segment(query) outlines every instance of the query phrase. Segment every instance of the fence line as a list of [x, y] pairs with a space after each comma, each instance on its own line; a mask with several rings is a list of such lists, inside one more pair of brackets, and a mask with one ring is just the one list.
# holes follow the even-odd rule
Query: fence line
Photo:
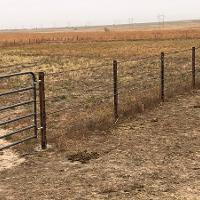
[[[127, 86], [118, 86], [119, 82], [118, 77], [118, 64], [127, 62], [136, 61], [142, 61], [148, 59], [152, 59], [158, 57], [159, 59], [158, 55], [152, 55], [154, 56], [150, 56], [142, 58], [132, 60], [118, 61], [114, 60], [113, 63], [113, 95], [107, 97], [109, 98], [113, 97], [114, 115], [116, 121], [119, 117], [119, 94], [121, 94], [121, 92], [125, 92], [125, 90], [133, 91], [134, 89], [132, 85]], [[159, 78], [151, 77], [151, 80], [158, 80], [160, 79], [160, 97], [161, 101], [164, 101], [165, 97], [165, 60], [164, 53], [165, 52], [162, 52], [160, 58], [160, 78]], [[103, 69], [100, 67], [104, 67], [101, 65], [97, 66], [90, 66], [86, 68], [80, 68], [72, 70], [62, 71], [63, 72], [47, 73], [47, 78], [49, 75], [52, 76], [60, 74], [62, 75], [67, 73], [95, 69]], [[71, 95], [72, 99], [74, 97], [80, 97], [85, 95], [83, 94], [87, 93], [92, 92], [100, 88], [105, 87], [110, 87], [107, 85], [100, 85], [87, 90], [83, 90], [83, 93], [76, 95]], [[195, 61], [194, 59], [195, 55], [193, 52], [192, 56], [193, 62], [192, 67], [190, 71], [187, 71], [188, 74], [192, 72], [193, 88], [194, 88], [195, 83], [195, 79], [194, 81], [196, 71], [194, 70], [195, 68]], [[191, 49], [186, 49], [178, 51], [169, 52], [165, 53], [165, 54], [169, 55], [170, 54], [174, 54], [181, 53], [189, 51], [194, 51], [194, 47]], [[53, 114], [61, 112], [72, 108], [67, 107], [65, 108], [59, 109], [54, 112], [55, 111], [53, 111], [47, 114]], [[64, 95], [64, 94], [60, 95], [54, 96], [49, 96], [47, 97], [47, 101], [51, 98], [58, 98]], [[66, 89], [67, 91], [67, 88], [62, 87], [60, 88], [56, 88], [56, 90], [62, 89]], [[63, 81], [65, 80], [63, 79], [61, 80], [55, 80], [56, 82]], [[107, 67], [111, 66], [109, 62], [105, 67]], [[126, 81], [124, 84], [129, 82], [131, 81]], [[102, 96], [102, 99], [106, 98]], [[80, 105], [76, 106], [80, 108]], [[119, 93], [119, 90], [123, 90], [121, 91]]]
[[[156, 58], [158, 57], [159, 59], [158, 55], [154, 55], [150, 56], [137, 59], [118, 61], [114, 61], [113, 64], [113, 86], [114, 92], [113, 90], [114, 104], [114, 111], [115, 119], [119, 118], [118, 117], [118, 90], [121, 89], [126, 88], [124, 87], [119, 87], [118, 84], [118, 78], [117, 80], [118, 75], [117, 70], [118, 72], [118, 64], [123, 63], [135, 61], [139, 62], [144, 60]], [[77, 72], [87, 70], [97, 70], [102, 69], [102, 68], [111, 66], [111, 63], [104, 63], [106, 64], [95, 66], [96, 65], [92, 66], [85, 67], [69, 70], [57, 72], [54, 72], [46, 74], [46, 77], [66, 74], [72, 72]], [[164, 54], [163, 52], [161, 55], [161, 61], [160, 82], [161, 80], [160, 87], [160, 97], [162, 101], [164, 101], [165, 93], [165, 84], [164, 86], [165, 80], [165, 75], [164, 70], [165, 66], [164, 59], [165, 61]], [[192, 50], [193, 54], [192, 55], [192, 71], [193, 89], [195, 86], [195, 59], [194, 51], [195, 49], [193, 46]], [[109, 85], [100, 85], [87, 90], [82, 91], [85, 93], [94, 91], [102, 87], [106, 87]], [[191, 49], [185, 49], [183, 50], [182, 50], [164, 53], [167, 54], [167, 55], [181, 53], [189, 51], [191, 51]], [[51, 96], [47, 96], [46, 100], [48, 101], [49, 100], [55, 98], [60, 98], [58, 97], [65, 95], [63, 94], [64, 95]], [[52, 82], [60, 82], [65, 80], [66, 79], [61, 80], [57, 80], [53, 79]], [[64, 87], [60, 87], [55, 89], [57, 90], [68, 89]], [[72, 97], [79, 97], [83, 95], [84, 94], [81, 94], [77, 95], [72, 95]], [[158, 79], [156, 78], [150, 77], [152, 78], [150, 79]], [[127, 88], [125, 89], [129, 89], [129, 87], [125, 87]], [[200, 48], [200, 47], [195, 48], [197, 49]]]
[[[178, 76], [187, 74], [191, 80], [191, 88], [193, 89], [197, 88], [197, 79], [196, 74], [200, 71], [197, 67], [197, 51], [200, 47], [192, 47], [191, 49], [187, 49], [171, 52], [163, 52], [159, 55], [154, 55], [137, 59], [133, 59], [121, 61], [115, 60], [111, 63], [107, 63], [74, 69], [48, 73], [40, 72], [39, 75], [39, 98], [41, 124], [42, 137], [42, 147], [46, 149], [46, 117], [68, 111], [72, 114], [78, 112], [77, 109], [84, 108], [80, 112], [94, 109], [96, 104], [108, 103], [112, 103], [114, 123], [120, 118], [120, 99], [125, 92], [136, 92], [141, 89], [141, 93], [144, 89], [148, 90], [147, 85], [148, 83], [152, 89], [156, 86], [156, 88], [161, 88], [158, 92], [159, 100], [164, 101], [167, 97], [168, 93], [167, 88], [167, 84], [172, 81], [170, 79], [173, 75]], [[145, 88], [138, 87], [137, 89], [138, 82], [133, 82], [133, 79], [123, 81], [122, 79], [127, 77], [126, 73], [127, 73], [126, 69], [133, 70], [129, 76], [129, 77], [138, 76], [134, 70], [134, 67], [122, 67], [118, 64], [135, 61], [138, 62], [154, 58], [158, 59], [159, 63], [156, 69], [156, 71], [151, 74], [147, 71], [142, 71], [144, 63], [141, 65], [136, 65], [142, 73], [142, 79], [139, 81], [144, 81], [142, 85]], [[171, 69], [166, 66], [166, 55], [181, 53], [191, 51], [191, 65], [189, 69], [184, 69], [183, 74], [181, 69], [177, 70], [176, 65], [174, 69], [176, 73], [167, 74]], [[62, 85], [62, 81], [69, 80], [70, 74], [72, 72], [83, 72], [83, 79], [77, 80], [73, 80], [73, 84], [81, 85], [84, 89], [81, 88], [77, 94], [73, 94], [74, 87], [68, 96], [67, 91], [69, 88]], [[91, 81], [88, 76], [84, 74], [88, 70], [97, 70], [91, 74], [92, 78]], [[43, 63], [41, 62], [34, 62], [32, 63], [26, 63], [27, 69], [33, 66], [27, 66]], [[91, 97], [92, 101], [87, 104], [83, 98]], [[69, 96], [72, 100], [70, 101], [64, 99]], [[59, 101], [53, 102], [55, 98], [60, 98]], [[60, 90], [66, 90], [66, 94], [64, 91], [61, 95]], [[98, 94], [93, 95], [93, 92], [101, 92]], [[153, 80], [160, 80], [154, 84]], [[73, 98], [76, 98], [78, 102], [74, 102]], [[15, 65], [9, 65], [8, 67], [15, 67]], [[182, 76], [180, 80], [186, 81]], [[88, 84], [83, 82], [88, 80]], [[101, 94], [105, 91], [106, 95]], [[151, 64], [154, 66], [157, 64], [153, 63]], [[159, 75], [156, 79], [155, 75]], [[23, 104], [30, 102], [22, 102]], [[50, 103], [46, 105], [47, 102], [51, 102]], [[6, 66], [2, 67], [6, 69]], [[63, 77], [67, 75], [67, 78]], [[56, 92], [59, 92], [57, 96]], [[75, 103], [79, 105], [73, 105]], [[13, 106], [19, 106], [18, 104]], [[2, 110], [7, 108], [1, 108]]]

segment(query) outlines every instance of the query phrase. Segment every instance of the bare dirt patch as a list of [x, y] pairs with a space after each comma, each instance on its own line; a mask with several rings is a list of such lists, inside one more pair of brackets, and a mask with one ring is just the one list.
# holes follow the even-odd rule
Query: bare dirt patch
[[[199, 200], [200, 193], [200, 110], [197, 106], [200, 101], [200, 91], [190, 96], [181, 96], [164, 103], [160, 107], [120, 124], [110, 132], [98, 133], [87, 137], [68, 140], [68, 145], [65, 152], [34, 152], [35, 154], [26, 156], [27, 161], [21, 165], [6, 171], [0, 174], [1, 184], [3, 185], [4, 199], [10, 199], [29, 200], [61, 200], [65, 199], [80, 200], [101, 200], [105, 199], [114, 200], [118, 199], [123, 200], [129, 199], [134, 200]], [[91, 159], [93, 155], [91, 152], [98, 154], [95, 159]], [[69, 161], [70, 156], [75, 161], [80, 161], [74, 162]], [[84, 163], [80, 162], [86, 158], [87, 162], [83, 164]]]
[[[20, 158], [18, 154], [14, 151], [11, 149], [7, 150], [1, 152], [0, 150], [0, 172], [6, 169], [9, 169], [21, 164], [22, 163], [26, 160], [24, 158]], [[2, 145], [2, 147], [7, 145], [10, 143], [5, 140], [0, 140], [0, 148]], [[0, 131], [0, 135], [4, 135], [6, 132], [7, 131], [1, 130]]]

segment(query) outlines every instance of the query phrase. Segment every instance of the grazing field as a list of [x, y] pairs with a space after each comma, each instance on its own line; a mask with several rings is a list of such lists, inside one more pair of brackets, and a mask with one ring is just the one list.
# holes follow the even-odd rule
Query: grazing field
[[[173, 29], [159, 32], [163, 38], [155, 37], [155, 30], [132, 32], [125, 32], [112, 33], [81, 32], [77, 40], [77, 33], [73, 33], [76, 41], [62, 39], [69, 33], [47, 33], [11, 33], [3, 33], [0, 42], [5, 39], [11, 42], [1, 46], [0, 57], [0, 75], [31, 71], [35, 73], [38, 81], [38, 72], [45, 72], [45, 83], [48, 149], [41, 153], [39, 142], [32, 141], [0, 153], [1, 168], [0, 180], [0, 199], [38, 200], [43, 199], [98, 199], [131, 199], [146, 200], [152, 199], [175, 200], [192, 200], [199, 199], [199, 122], [200, 94], [199, 90], [193, 90], [192, 79], [192, 47], [196, 47], [196, 89], [199, 89], [200, 77], [200, 42], [198, 30], [185, 33], [183, 29], [178, 31]], [[22, 106], [18, 106], [14, 109], [4, 110], [8, 105], [29, 101], [33, 98], [32, 90], [6, 96], [0, 96], [0, 124], [5, 121], [32, 113], [33, 109], [32, 103]], [[0, 79], [0, 94], [15, 89], [26, 88], [33, 84], [29, 76], [21, 76], [8, 79]], [[33, 118], [29, 118], [0, 127], [0, 137], [6, 133], [29, 126], [33, 123]], [[165, 103], [161, 102], [160, 90], [161, 82], [161, 52], [165, 53], [164, 59]], [[1, 139], [1, 146], [35, 134], [32, 130], [8, 137], [6, 141]], [[117, 60], [118, 82], [118, 91], [113, 95], [113, 60]], [[119, 96], [119, 118], [115, 120], [113, 112], [113, 96]], [[45, 42], [43, 35], [47, 35], [50, 41], [55, 35], [56, 39], [52, 42]], [[33, 35], [37, 36], [39, 41], [28, 44]], [[185, 93], [190, 91], [190, 95], [186, 97]], [[144, 38], [138, 37], [138, 33]], [[39, 112], [39, 104], [37, 100]]]
[[199, 200], [200, 193], [199, 164], [200, 153], [199, 148], [200, 142], [199, 131], [200, 109], [200, 92], [198, 91], [190, 96], [179, 96], [172, 99], [154, 110], [139, 115], [133, 120], [128, 120], [111, 131], [98, 132], [85, 138], [68, 139], [68, 144], [65, 151], [60, 153], [51, 149], [47, 151], [43, 152], [32, 151], [23, 155], [26, 161], [19, 166], [9, 170], [0, 173], [0, 199], [36, 200], [51, 199], [55, 200], [66, 199], [75, 200], [79, 199], [96, 200], [114, 200], [119, 199], [126, 200], [130, 199], [145, 200]]
[[58, 42], [62, 43], [75, 42], [84, 42], [123, 41], [155, 40], [181, 39], [196, 39], [200, 38], [200, 21], [195, 20], [193, 21], [170, 22], [166, 22], [164, 26], [160, 23], [156, 23], [120, 25], [101, 26], [93, 27], [80, 27], [72, 28], [74, 27], [51, 29], [52, 28], [44, 29], [22, 30], [8, 31], [10, 30], [0, 32], [0, 46], [12, 46], [38, 43], [53, 43]]
[[33, 32], [25, 33], [0, 33], [0, 43], [2, 46], [17, 45], [21, 45], [33, 43], [43, 43], [48, 42], [50, 43], [61, 42], [65, 43], [70, 42], [83, 42], [100, 41], [98, 42], [107, 41], [122, 41], [153, 40], [158, 39], [162, 40], [173, 39], [188, 39], [199, 38], [200, 29], [195, 28], [191, 29], [165, 30], [137, 30], [121, 31], [115, 30], [117, 31], [112, 31], [108, 28], [106, 28], [101, 31], [88, 32], [82, 31], [67, 32], [43, 33], [31, 33]]
[[[126, 39], [120, 38], [123, 34], [132, 37], [137, 36], [130, 32], [124, 32], [120, 35], [116, 35], [117, 39], [122, 41], [109, 41], [109, 38], [105, 38], [106, 41], [93, 41], [97, 39], [87, 39], [91, 42], [83, 42], [47, 43], [2, 47], [0, 53], [0, 74], [9, 73], [31, 71], [36, 72], [45, 71], [47, 121], [48, 137], [49, 143], [60, 150], [66, 150], [69, 138], [85, 137], [98, 131], [105, 131], [115, 126], [115, 121], [113, 117], [113, 73], [112, 64], [113, 60], [118, 60], [119, 114], [119, 122], [127, 117], [131, 117], [138, 113], [158, 104], [160, 101], [160, 52], [165, 51], [165, 61], [166, 97], [170, 97], [177, 94], [191, 89], [192, 78], [191, 71], [191, 46], [199, 47], [200, 41], [197, 36], [200, 35], [193, 30], [191, 37], [186, 39], [178, 36], [178, 32], [167, 30], [163, 32], [171, 38], [170, 33], [175, 32], [178, 39], [173, 40], [169, 39], [161, 40], [150, 37], [141, 32], [144, 37], [147, 37], [145, 41], [140, 40], [136, 41], [126, 41]], [[30, 108], [27, 105], [27, 109], [22, 110], [16, 109], [7, 114], [7, 118], [3, 115], [1, 119], [8, 119], [14, 113], [29, 112]], [[26, 84], [28, 80], [21, 79], [10, 82], [11, 86], [19, 87], [23, 84]], [[90, 34], [83, 32], [89, 38], [98, 38], [102, 34], [106, 33], [97, 33], [91, 32]], [[199, 66], [200, 60], [200, 50], [196, 49], [196, 65]], [[10, 102], [19, 99], [24, 99], [23, 95], [11, 97]], [[20, 34], [19, 37], [30, 37], [27, 33]], [[200, 77], [197, 70], [197, 84]], [[11, 33], [13, 39], [16, 35]], [[11, 37], [8, 33], [6, 37]]]

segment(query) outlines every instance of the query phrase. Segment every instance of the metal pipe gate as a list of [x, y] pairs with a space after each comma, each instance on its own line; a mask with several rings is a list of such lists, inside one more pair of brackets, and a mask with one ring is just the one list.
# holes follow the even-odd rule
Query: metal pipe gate
[[[29, 119], [33, 122], [29, 122], [26, 126], [19, 129], [15, 129], [12, 125], [12, 131], [9, 132], [3, 135], [0, 135], [0, 140], [5, 139], [9, 137], [21, 134], [27, 131], [29, 131], [33, 130], [33, 131], [32, 135], [19, 140], [9, 144], [5, 146], [0, 146], [0, 151], [17, 145], [33, 139], [37, 139], [38, 137], [37, 112], [37, 83], [38, 83], [42, 82], [40, 81], [37, 82], [36, 76], [34, 73], [30, 72], [25, 72], [23, 73], [18, 73], [0, 76], [0, 85], [3, 85], [4, 81], [8, 81], [13, 78], [18, 78], [27, 77], [30, 82], [31, 80], [31, 84], [25, 87], [21, 87], [21, 85], [20, 84], [20, 88], [5, 89], [6, 91], [1, 92], [2, 89], [0, 87], [0, 98], [2, 98], [3, 97], [9, 99], [9, 96], [16, 95], [20, 96], [19, 95], [23, 93], [26, 93], [31, 92], [31, 97], [32, 98], [27, 101], [22, 101], [13, 103], [9, 105], [6, 105], [0, 106], [0, 114], [13, 109], [26, 106], [32, 106], [31, 111], [27, 114], [20, 116], [19, 116], [12, 118], [11, 114], [11, 119], [7, 119], [2, 121], [0, 121], [0, 129], [4, 127], [13, 123], [18, 123], [19, 125], [21, 121], [27, 119]], [[40, 85], [39, 83], [40, 95], [44, 93], [44, 87], [40, 87], [45, 85], [41, 83]], [[46, 150], [46, 139], [44, 143], [42, 140], [43, 144], [42, 148]], [[45, 102], [40, 100], [40, 104], [44, 104]], [[44, 127], [41, 126], [39, 129], [43, 129]], [[0, 99], [0, 103], [2, 103], [1, 99]], [[44, 124], [44, 122], [41, 122], [41, 124]], [[43, 115], [44, 111], [44, 109], [42, 113]], [[46, 126], [44, 130], [46, 131]], [[40, 99], [42, 98], [39, 95]], [[46, 136], [46, 132], [45, 133], [45, 137]], [[4, 113], [3, 116], [4, 118]]]

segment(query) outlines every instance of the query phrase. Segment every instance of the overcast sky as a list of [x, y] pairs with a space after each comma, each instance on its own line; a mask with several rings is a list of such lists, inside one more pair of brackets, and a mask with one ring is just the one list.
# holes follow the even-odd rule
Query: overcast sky
[[133, 18], [133, 22], [146, 22], [157, 21], [157, 15], [162, 14], [166, 15], [166, 20], [195, 19], [200, 19], [200, 0], [0, 0], [0, 28], [29, 28], [36, 27], [69, 26], [97, 25], [123, 23], [129, 23], [129, 18]]

